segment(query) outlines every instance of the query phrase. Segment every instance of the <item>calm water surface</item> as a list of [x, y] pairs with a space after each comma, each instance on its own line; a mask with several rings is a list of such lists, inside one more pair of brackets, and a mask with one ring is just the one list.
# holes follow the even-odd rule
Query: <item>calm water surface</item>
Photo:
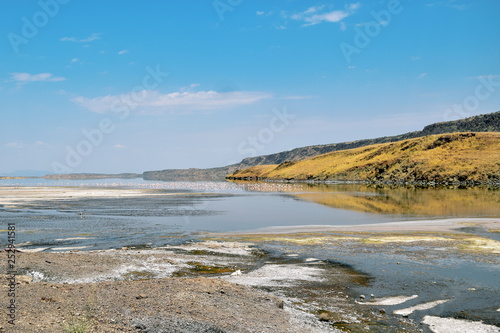
[[63, 186], [156, 189], [177, 195], [130, 198], [91, 198], [48, 201], [33, 205], [27, 204], [21, 209], [6, 209], [0, 204], [0, 218], [5, 222], [15, 220], [19, 234], [18, 242], [28, 248], [59, 248], [84, 246], [88, 249], [103, 249], [148, 243], [153, 246], [183, 242], [192, 238], [194, 233], [206, 231], [215, 232], [250, 230], [273, 226], [324, 225], [350, 225], [428, 219], [474, 217], [495, 218], [500, 216], [500, 191], [486, 188], [462, 189], [439, 189], [397, 188], [357, 185], [330, 185], [213, 182], [165, 182], [145, 181], [141, 179], [65, 180], [26, 179], [22, 180], [0, 180], [0, 186]]
[[[329, 185], [210, 182], [152, 182], [139, 179], [130, 180], [116, 179], [84, 181], [61, 181], [31, 179], [27, 180], [0, 180], [0, 186], [20, 187], [29, 186], [75, 186], [91, 190], [95, 188], [152, 189], [168, 195], [142, 197], [70, 198], [63, 200], [44, 200], [14, 208], [4, 207], [0, 196], [0, 219], [5, 230], [8, 222], [16, 222], [18, 248], [59, 251], [77, 248], [88, 250], [118, 248], [125, 246], [157, 246], [182, 243], [196, 238], [198, 233], [206, 231], [217, 232], [247, 230], [273, 226], [319, 225], [348, 225], [445, 218], [500, 218], [500, 193], [498, 189], [480, 188], [464, 189], [387, 187], [355, 185]], [[472, 256], [459, 256], [443, 253], [442, 258], [414, 258], [405, 254], [405, 245], [400, 248], [387, 247], [384, 252], [330, 246], [305, 246], [269, 243], [259, 245], [271, 253], [283, 257], [293, 253], [303, 259], [314, 257], [330, 262], [350, 265], [360, 272], [368, 273], [373, 278], [369, 284], [355, 287], [352, 292], [368, 295], [374, 293], [379, 297], [405, 295], [418, 295], [417, 299], [399, 306], [386, 306], [387, 311], [433, 301], [446, 300], [446, 304], [413, 313], [410, 318], [419, 322], [427, 315], [467, 319], [500, 326], [499, 280], [500, 265], [489, 256], [490, 262], [483, 262]], [[484, 236], [499, 240], [500, 233], [488, 233], [483, 229]], [[481, 234], [481, 230], [470, 228], [469, 232]], [[1, 237], [2, 246], [6, 245], [6, 237]], [[431, 331], [422, 326], [425, 333]]]

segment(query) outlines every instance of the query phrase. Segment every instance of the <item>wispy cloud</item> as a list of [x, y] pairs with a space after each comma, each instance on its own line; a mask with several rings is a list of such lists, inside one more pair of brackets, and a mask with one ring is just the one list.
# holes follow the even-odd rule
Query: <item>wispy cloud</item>
[[85, 38], [79, 38], [81, 39], [74, 37], [63, 37], [59, 40], [61, 41], [68, 42], [87, 43], [91, 42], [95, 40], [101, 39], [100, 35], [102, 35], [99, 33], [94, 33], [89, 36]]
[[427, 76], [429, 74], [427, 73], [422, 73], [416, 78], [421, 79]]
[[143, 113], [150, 113], [154, 114], [161, 113], [165, 111], [174, 111], [210, 110], [234, 107], [253, 104], [262, 100], [271, 98], [273, 94], [262, 92], [241, 91], [229, 92], [203, 91], [194, 92], [190, 90], [196, 86], [190, 85], [189, 89], [183, 88], [181, 91], [163, 94], [155, 90], [145, 90], [132, 94], [110, 95], [95, 98], [77, 97], [72, 99], [72, 101], [93, 112], [99, 113], [103, 113], [111, 111], [122, 106], [126, 106], [130, 109], [137, 109], [135, 108], [148, 109]]
[[16, 82], [19, 84], [25, 84], [33, 82], [55, 82], [62, 81], [67, 80], [65, 79], [67, 78], [54, 76], [53, 74], [49, 73], [32, 74], [28, 73], [11, 73], [11, 80]]
[[[303, 12], [297, 13], [290, 16], [291, 19], [305, 22], [302, 26], [309, 26], [327, 22], [334, 23], [342, 23], [341, 21], [349, 16], [353, 14], [360, 8], [361, 4], [359, 3], [354, 3], [345, 6], [343, 10], [325, 11], [325, 5], [319, 6], [314, 6], [309, 8]], [[341, 25], [341, 29], [345, 29], [345, 25]]]
[[124, 50], [120, 50], [118, 53], [118, 55], [122, 55], [127, 53], [130, 51], [125, 49]]

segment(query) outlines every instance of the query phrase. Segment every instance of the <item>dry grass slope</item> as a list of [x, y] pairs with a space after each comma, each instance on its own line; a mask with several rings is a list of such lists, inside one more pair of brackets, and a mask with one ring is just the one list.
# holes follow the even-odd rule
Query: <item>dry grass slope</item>
[[485, 133], [459, 133], [434, 135], [391, 143], [380, 144], [329, 153], [304, 160], [295, 162], [286, 162], [279, 165], [260, 165], [236, 172], [228, 176], [229, 179], [307, 180], [332, 180], [355, 181], [384, 182], [424, 182], [447, 183], [500, 183], [500, 133], [493, 132]]

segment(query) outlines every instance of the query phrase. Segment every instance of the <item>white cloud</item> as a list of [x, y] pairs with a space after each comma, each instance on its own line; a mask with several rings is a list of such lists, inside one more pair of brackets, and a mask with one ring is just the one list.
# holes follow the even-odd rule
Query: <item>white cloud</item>
[[360, 8], [361, 6], [361, 4], [359, 3], [353, 3], [355, 4], [350, 4], [348, 7], [348, 8], [350, 11], [354, 11]]
[[116, 144], [112, 147], [118, 149], [122, 149], [127, 148], [127, 146], [120, 144]]
[[138, 108], [147, 109], [148, 113], [161, 113], [168, 110], [184, 111], [189, 110], [211, 110], [223, 108], [228, 108], [252, 104], [272, 97], [270, 93], [260, 92], [243, 91], [227, 92], [205, 91], [194, 92], [190, 89], [195, 87], [191, 85], [189, 90], [182, 91], [163, 94], [154, 90], [148, 90], [136, 91], [133, 93], [117, 95], [109, 95], [101, 97], [92, 98], [80, 97], [73, 98], [72, 101], [93, 112], [99, 113], [103, 113], [117, 109], [124, 106], [131, 110]]
[[123, 49], [125, 50], [121, 50], [117, 53], [120, 55], [121, 55], [125, 54], [129, 52], [129, 50]]
[[422, 59], [418, 56], [412, 56], [411, 59], [413, 61], [418, 61]]
[[29, 147], [26, 144], [18, 142], [10, 142], [4, 145], [7, 146], [5, 147], [19, 149], [23, 149]]
[[11, 79], [14, 81], [18, 82], [18, 84], [25, 84], [27, 83], [40, 81], [43, 82], [54, 82], [67, 80], [63, 77], [57, 77], [50, 73], [31, 74], [29, 73], [11, 73]]
[[294, 20], [303, 21], [306, 23], [302, 26], [308, 26], [315, 25], [321, 23], [327, 22], [334, 23], [341, 23], [341, 29], [345, 31], [346, 27], [341, 21], [351, 15], [358, 9], [361, 7], [360, 3], [355, 3], [346, 5], [344, 10], [338, 10], [326, 12], [323, 12], [325, 6], [314, 6], [309, 8], [303, 12], [291, 15], [290, 18]]
[[421, 79], [427, 76], [429, 74], [427, 73], [422, 73], [416, 78]]
[[323, 5], [319, 6], [314, 6], [307, 9], [304, 13], [305, 14], [312, 14], [317, 12], [323, 10], [325, 6]]
[[101, 39], [100, 34], [101, 33], [93, 33], [88, 37], [80, 39], [79, 39], [75, 37], [64, 37], [60, 39], [60, 41], [75, 42], [82, 43], [86, 43], [91, 42], [95, 40]]
[[200, 84], [198, 83], [193, 83], [188, 86], [183, 87], [179, 88], [179, 92], [190, 92], [194, 90], [195, 88], [200, 86]]
[[263, 15], [265, 15], [265, 12], [263, 11], [257, 11], [256, 14], [260, 16]]

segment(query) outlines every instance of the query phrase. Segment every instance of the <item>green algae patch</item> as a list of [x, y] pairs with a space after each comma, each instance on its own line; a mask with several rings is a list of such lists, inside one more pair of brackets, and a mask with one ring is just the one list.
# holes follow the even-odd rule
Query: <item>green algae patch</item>
[[137, 280], [147, 280], [152, 279], [156, 277], [156, 274], [153, 273], [148, 271], [131, 271], [122, 275], [125, 281], [126, 280], [136, 281]]
[[398, 235], [384, 236], [379, 236], [364, 238], [362, 240], [363, 243], [372, 244], [396, 243], [403, 243], [424, 242], [436, 242], [449, 241], [453, 241], [453, 239], [440, 236], [425, 235]]
[[231, 273], [235, 271], [236, 269], [232, 267], [224, 266], [212, 265], [208, 265], [198, 262], [191, 261], [186, 264], [190, 266], [188, 269], [181, 270], [173, 273], [174, 278], [175, 277], [197, 276], [202, 275], [219, 275]]
[[458, 249], [463, 251], [472, 252], [486, 253], [493, 254], [500, 254], [500, 242], [495, 240], [481, 237], [470, 237], [462, 240], [461, 244], [458, 245]]
[[339, 241], [346, 241], [359, 240], [358, 237], [339, 235], [332, 235], [328, 233], [290, 233], [288, 234], [252, 234], [231, 236], [215, 238], [210, 238], [210, 240], [227, 241], [227, 239], [240, 242], [265, 243], [275, 242], [290, 243], [301, 245], [317, 245]]

